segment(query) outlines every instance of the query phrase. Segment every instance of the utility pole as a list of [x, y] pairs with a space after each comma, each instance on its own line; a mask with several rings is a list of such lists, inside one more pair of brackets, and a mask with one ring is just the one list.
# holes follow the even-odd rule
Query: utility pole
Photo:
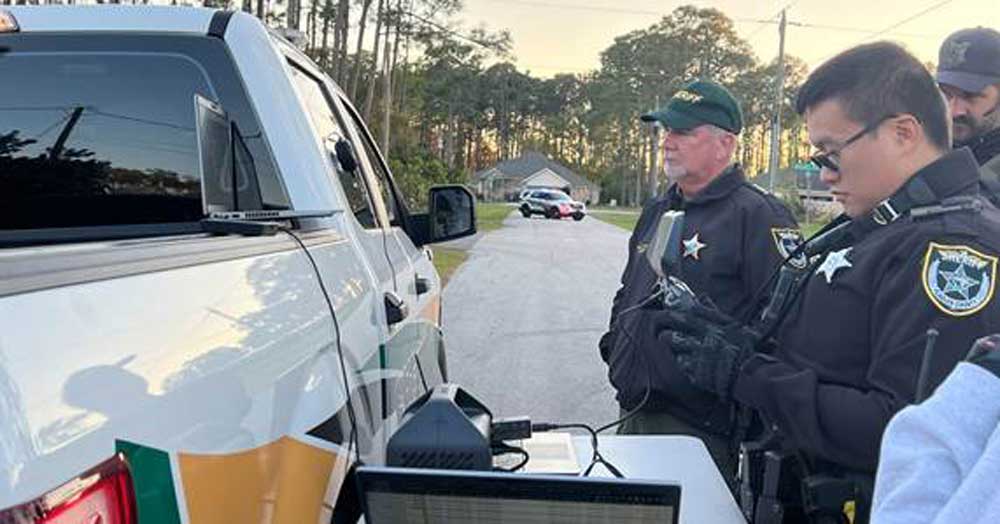
[[774, 102], [774, 109], [771, 133], [771, 141], [769, 165], [769, 191], [774, 193], [774, 180], [778, 170], [780, 154], [781, 116], [781, 111], [783, 103], [784, 77], [784, 56], [786, 21], [786, 12], [784, 8], [781, 13], [779, 28], [780, 41], [779, 46], [776, 98]]
[[83, 106], [79, 106], [74, 108], [66, 124], [65, 124], [56, 141], [49, 151], [49, 160], [56, 160], [62, 153], [66, 142], [70, 134], [77, 124], [85, 109]]
[[[649, 183], [649, 198], [655, 198], [658, 193], [658, 185], [660, 170], [661, 148], [659, 131], [661, 127], [659, 122], [654, 122], [651, 127], [652, 139], [652, 154], [651, 169]], [[660, 102], [659, 95], [656, 95], [654, 109], [654, 111], [658, 110], [660, 106]]]

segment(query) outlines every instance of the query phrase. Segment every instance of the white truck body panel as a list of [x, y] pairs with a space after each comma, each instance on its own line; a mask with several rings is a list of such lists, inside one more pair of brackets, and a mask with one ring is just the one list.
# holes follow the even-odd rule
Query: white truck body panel
[[[401, 228], [387, 225], [384, 204], [376, 205], [382, 227], [364, 229], [354, 217], [336, 175], [339, 169], [311, 124], [290, 77], [290, 59], [314, 75], [323, 75], [305, 56], [267, 32], [257, 19], [240, 12], [232, 14], [223, 34], [293, 209], [335, 211], [331, 217], [303, 220], [310, 230], [299, 233], [312, 255], [335, 311], [346, 370], [341, 369], [335, 327], [312, 265], [300, 246], [284, 233], [269, 237], [190, 235], [0, 248], [0, 421], [0, 512], [41, 496], [118, 452], [128, 455], [138, 490], [147, 494], [138, 502], [140, 522], [328, 522], [352, 458], [344, 381], [345, 370], [355, 412], [361, 455], [376, 464], [401, 407], [441, 379], [440, 281], [429, 260]], [[24, 33], [157, 33], [206, 35], [217, 11], [193, 8], [103, 6], [99, 7], [10, 7]], [[400, 324], [388, 326], [383, 294], [390, 290], [403, 297], [411, 314]], [[417, 276], [428, 286], [428, 292], [416, 293]], [[378, 160], [360, 156], [366, 172]], [[332, 81], [323, 78], [329, 92], [342, 96]], [[159, 518], [173, 510], [177, 520]]]

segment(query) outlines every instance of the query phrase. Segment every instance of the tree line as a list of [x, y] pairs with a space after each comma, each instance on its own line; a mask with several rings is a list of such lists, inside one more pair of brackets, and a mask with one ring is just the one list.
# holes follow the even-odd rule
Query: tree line
[[[729, 17], [718, 9], [681, 6], [651, 26], [619, 36], [601, 54], [599, 68], [585, 74], [560, 74], [546, 79], [521, 70], [513, 63], [510, 34], [479, 29], [465, 32], [454, 28], [452, 20], [462, 9], [460, 0], [378, 0], [361, 0], [353, 7], [362, 9], [353, 52], [346, 49], [349, 0], [341, 0], [304, 27], [308, 51], [348, 93], [376, 134], [408, 193], [418, 195], [431, 183], [467, 182], [471, 174], [529, 150], [538, 150], [603, 186], [605, 196], [627, 204], [639, 204], [662, 176], [654, 170], [658, 144], [653, 128], [639, 123], [638, 116], [662, 104], [691, 78], [713, 78], [730, 88], [742, 103], [746, 123], [737, 158], [752, 176], [767, 169], [778, 63], [761, 63]], [[808, 72], [804, 61], [786, 56], [780, 166], [788, 166], [803, 160], [808, 153], [802, 122], [793, 110], [795, 93]], [[365, 16], [374, 17], [374, 46], [365, 50], [362, 35], [372, 23]], [[326, 39], [326, 19], [333, 19], [334, 37]]]

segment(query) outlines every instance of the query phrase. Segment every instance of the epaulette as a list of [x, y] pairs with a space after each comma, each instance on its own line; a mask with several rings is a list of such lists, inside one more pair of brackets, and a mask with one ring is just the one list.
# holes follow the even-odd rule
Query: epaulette
[[973, 197], [962, 196], [945, 199], [939, 203], [913, 208], [910, 212], [911, 217], [916, 220], [925, 219], [947, 214], [958, 212], [970, 212], [977, 213], [981, 212], [983, 205], [982, 201]]
[[760, 194], [766, 196], [773, 196], [773, 194], [767, 190], [760, 186], [755, 183], [749, 182], [748, 181], [747, 185], [754, 190]]

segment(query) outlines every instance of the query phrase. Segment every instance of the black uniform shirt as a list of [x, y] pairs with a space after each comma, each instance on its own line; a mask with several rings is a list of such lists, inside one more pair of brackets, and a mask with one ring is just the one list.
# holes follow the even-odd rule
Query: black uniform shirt
[[938, 384], [969, 349], [974, 339], [1000, 330], [1000, 307], [993, 296], [1000, 250], [1000, 213], [978, 193], [976, 161], [966, 149], [951, 153], [916, 173], [935, 189], [937, 198], [967, 196], [984, 207], [979, 211], [957, 211], [916, 218], [906, 215], [882, 227], [868, 217], [853, 221], [850, 233], [852, 241], [827, 254], [819, 270], [812, 275], [779, 329], [775, 356], [756, 355], [742, 369], [734, 390], [737, 399], [760, 410], [792, 444], [808, 454], [854, 470], [874, 471], [883, 430], [894, 413], [914, 400], [917, 378], [930, 326], [940, 331], [930, 369], [931, 386]]
[[[664, 195], [646, 205], [629, 242], [629, 258], [612, 309], [611, 330], [602, 337], [600, 344], [602, 358], [609, 364], [609, 374], [621, 407], [633, 409], [643, 397], [648, 381], [652, 382], [652, 393], [647, 407], [666, 408], [691, 422], [722, 430], [729, 422], [720, 420], [715, 397], [694, 388], [678, 369], [668, 348], [661, 347], [645, 319], [650, 312], [636, 309], [619, 317], [619, 313], [640, 303], [653, 292], [656, 277], [646, 259], [645, 250], [652, 239], [660, 216], [669, 209], [684, 209], [686, 213], [683, 238], [686, 252], [682, 257], [682, 276], [698, 295], [707, 294], [723, 310], [741, 317], [756, 309], [752, 301], [754, 295], [782, 260], [791, 242], [798, 234], [794, 218], [777, 199], [747, 182], [738, 166], [733, 166], [692, 198], [684, 200], [675, 184]], [[716, 422], [708, 421], [716, 413]]]
[[995, 206], [1000, 206], [1000, 165], [996, 165], [1000, 160], [1000, 127], [979, 137], [968, 145], [980, 166], [983, 166], [980, 173], [981, 191]]
[[1000, 154], [1000, 128], [998, 128], [986, 133], [967, 145], [971, 150], [979, 165], [982, 165]]

